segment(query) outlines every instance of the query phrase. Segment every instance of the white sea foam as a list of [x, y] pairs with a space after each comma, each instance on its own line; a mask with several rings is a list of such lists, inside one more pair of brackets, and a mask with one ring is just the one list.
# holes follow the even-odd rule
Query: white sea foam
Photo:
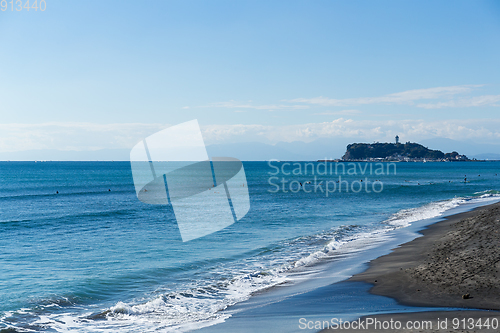
[[43, 327], [48, 327], [58, 332], [135, 332], [139, 331], [144, 332], [183, 332], [210, 326], [223, 321], [231, 315], [221, 312], [228, 307], [237, 303], [248, 299], [252, 293], [289, 281], [285, 274], [281, 274], [284, 269], [280, 268], [265, 272], [256, 272], [237, 275], [232, 279], [215, 283], [202, 285], [179, 292], [173, 292], [162, 294], [152, 299], [133, 303], [119, 302], [102, 313], [103, 320], [90, 319], [92, 314], [88, 313], [84, 315], [75, 313], [53, 314], [39, 316], [39, 318], [32, 324]]
[[489, 201], [495, 201], [500, 199], [500, 194], [496, 191], [486, 191], [476, 193], [477, 197], [467, 198], [455, 198], [448, 200], [433, 202], [420, 207], [408, 209], [404, 209], [396, 213], [383, 222], [387, 227], [366, 232], [361, 232], [338, 239], [333, 239], [326, 244], [322, 249], [314, 252], [298, 260], [294, 264], [295, 267], [309, 266], [314, 264], [321, 260], [343, 252], [354, 251], [361, 248], [366, 249], [374, 246], [385, 238], [387, 232], [396, 229], [406, 227], [415, 222], [445, 215], [447, 211], [457, 207], [466, 203], [477, 204], [485, 204]]
[[449, 200], [439, 201], [430, 203], [421, 207], [401, 210], [386, 221], [387, 224], [397, 227], [405, 227], [414, 222], [422, 220], [429, 219], [445, 215], [446, 212], [461, 205], [468, 203], [471, 204], [485, 204], [489, 201], [494, 201], [500, 199], [500, 195], [495, 192], [497, 191], [487, 191], [476, 193], [483, 195], [468, 198], [460, 197]]
[[463, 204], [467, 201], [463, 198], [453, 198], [455, 199], [430, 203], [421, 207], [402, 210], [395, 214], [384, 222], [397, 228], [409, 226], [412, 223], [417, 221], [434, 218], [440, 216], [444, 213], [449, 210], [457, 207], [461, 204]]
[[367, 249], [376, 245], [385, 238], [387, 229], [378, 229], [376, 230], [363, 232], [359, 232], [355, 234], [338, 239], [334, 239], [330, 241], [320, 250], [312, 253], [298, 260], [294, 263], [294, 267], [311, 266], [326, 258], [330, 257], [334, 255], [343, 254], [350, 252], [355, 252], [361, 249]]

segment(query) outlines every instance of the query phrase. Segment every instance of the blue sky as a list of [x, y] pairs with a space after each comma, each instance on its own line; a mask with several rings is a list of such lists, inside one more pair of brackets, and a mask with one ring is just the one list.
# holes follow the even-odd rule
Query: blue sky
[[68, 149], [131, 148], [140, 138], [164, 127], [198, 118], [207, 143], [224, 143], [238, 141], [310, 141], [323, 137], [358, 137], [362, 140], [385, 141], [397, 134], [408, 140], [442, 137], [496, 144], [500, 137], [500, 1], [112, 1], [72, 1], [46, 0], [46, 11], [0, 11], [0, 152], [33, 149]]

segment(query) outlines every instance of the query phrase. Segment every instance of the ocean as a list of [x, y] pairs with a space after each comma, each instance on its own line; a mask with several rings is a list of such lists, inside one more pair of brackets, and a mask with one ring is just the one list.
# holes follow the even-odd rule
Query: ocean
[[[172, 207], [168, 205], [149, 205], [137, 200], [129, 162], [0, 162], [0, 332], [153, 332], [186, 331], [217, 327], [232, 317], [236, 308], [242, 309], [258, 296], [281, 289], [280, 299], [286, 299], [288, 294], [301, 292], [289, 286], [301, 286], [309, 291], [345, 279], [351, 272], [348, 267], [361, 267], [363, 259], [355, 254], [381, 244], [394, 242], [398, 231], [445, 215], [457, 210], [500, 201], [500, 162], [356, 163], [274, 162], [243, 162], [250, 196], [250, 210], [241, 220], [217, 232], [186, 242], [182, 241]], [[329, 262], [344, 268], [333, 275]], [[348, 309], [349, 298], [338, 299]]]

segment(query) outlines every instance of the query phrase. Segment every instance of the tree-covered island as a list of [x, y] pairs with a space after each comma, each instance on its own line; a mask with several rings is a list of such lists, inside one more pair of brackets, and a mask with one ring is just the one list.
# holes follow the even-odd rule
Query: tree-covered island
[[347, 150], [342, 159], [348, 161], [371, 161], [375, 160], [398, 161], [467, 161], [469, 160], [466, 155], [461, 155], [457, 152], [445, 153], [439, 150], [432, 150], [420, 144], [411, 142], [403, 143], [396, 142], [398, 143], [355, 143], [347, 145]]

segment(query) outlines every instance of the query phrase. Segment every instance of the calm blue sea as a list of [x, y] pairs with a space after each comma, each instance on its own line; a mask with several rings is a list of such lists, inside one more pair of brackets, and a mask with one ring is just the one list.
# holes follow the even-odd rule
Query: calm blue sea
[[[406, 227], [417, 221], [442, 215], [451, 209], [470, 203], [485, 204], [500, 199], [500, 162], [395, 163], [393, 167], [364, 163], [328, 169], [318, 163], [260, 162], [244, 162], [252, 208], [244, 218], [221, 231], [187, 242], [182, 242], [172, 208], [168, 206], [143, 204], [136, 196], [129, 162], [0, 162], [0, 329], [13, 328], [8, 332], [129, 332], [186, 331], [216, 324], [229, 317], [226, 310], [273, 286], [293, 284], [298, 271], [318, 270], [318, 264], [345, 252], [369, 246], [376, 236]], [[324, 191], [326, 184], [338, 187], [327, 195]]]

